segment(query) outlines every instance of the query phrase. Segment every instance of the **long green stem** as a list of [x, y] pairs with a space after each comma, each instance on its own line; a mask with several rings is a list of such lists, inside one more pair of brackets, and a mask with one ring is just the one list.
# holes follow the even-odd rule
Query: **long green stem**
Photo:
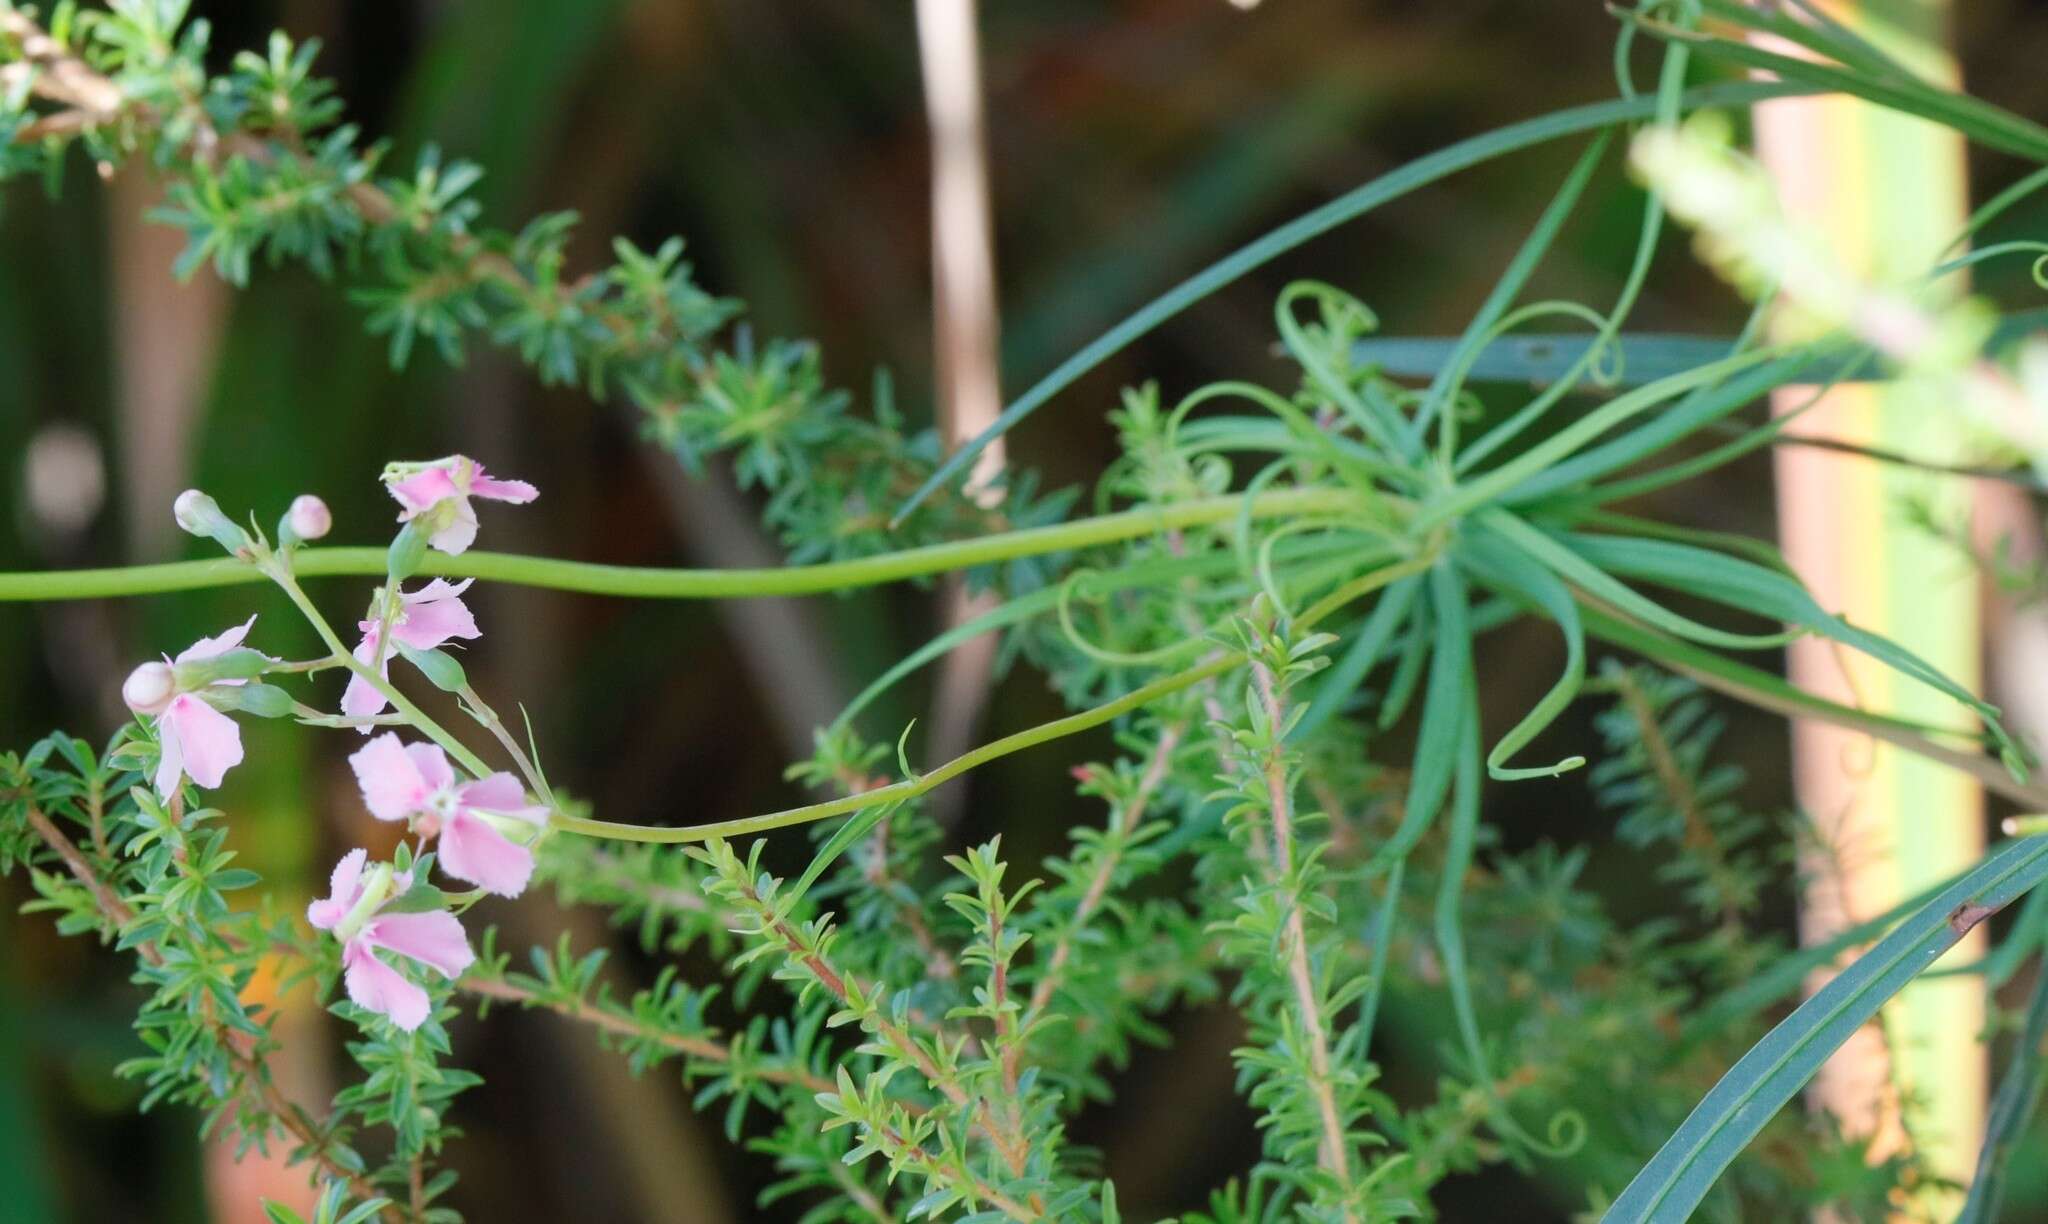
[[551, 821], [557, 828], [590, 836], [640, 842], [683, 843], [741, 836], [842, 815], [880, 804], [900, 802], [915, 798], [978, 766], [1011, 753], [1098, 726], [1159, 699], [1235, 669], [1245, 663], [1243, 657], [1231, 653], [1150, 683], [1108, 703], [986, 743], [913, 779], [819, 803], [734, 820], [689, 826], [638, 826], [555, 814]]
[[[1099, 726], [1120, 716], [1246, 664], [1245, 656], [1231, 652], [1154, 681], [1107, 703], [983, 744], [913, 779], [810, 805], [733, 820], [688, 826], [640, 826], [569, 816], [558, 811], [550, 817], [553, 828], [601, 838], [652, 843], [684, 843], [748, 835], [850, 813], [881, 804], [903, 802], [923, 794], [983, 764], [1015, 752]], [[1422, 556], [1376, 569], [1340, 587], [1297, 618], [1295, 629], [1305, 631], [1346, 604], [1433, 564], [1442, 545], [1433, 540]]]
[[[1238, 496], [1219, 496], [905, 550], [857, 560], [762, 569], [697, 570], [624, 567], [473, 551], [455, 558], [432, 552], [420, 568], [421, 575], [472, 578], [536, 587], [622, 597], [692, 599], [814, 594], [858, 588], [1029, 556], [1072, 550], [1178, 529], [1225, 522], [1244, 513], [1260, 519], [1360, 509], [1360, 494], [1343, 488], [1307, 488]], [[0, 602], [122, 597], [259, 582], [264, 576], [239, 560], [223, 559], [103, 569], [0, 574]], [[292, 562], [297, 576], [384, 576], [388, 557], [381, 547], [300, 548]]]

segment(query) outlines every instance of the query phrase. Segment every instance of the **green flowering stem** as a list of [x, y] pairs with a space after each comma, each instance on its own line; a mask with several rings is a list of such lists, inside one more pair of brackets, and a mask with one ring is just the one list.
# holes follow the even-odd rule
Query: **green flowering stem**
[[[1090, 729], [1247, 664], [1242, 653], [1229, 652], [1146, 684], [1120, 697], [1072, 715], [1035, 726], [979, 746], [926, 773], [897, 783], [795, 808], [726, 821], [687, 826], [639, 826], [572, 816], [557, 811], [551, 817], [551, 827], [588, 836], [619, 840], [670, 844], [733, 838], [843, 815], [881, 804], [901, 802], [920, 796], [989, 761]], [[1439, 539], [1410, 559], [1374, 570], [1341, 586], [1294, 621], [1297, 631], [1304, 631], [1348, 603], [1400, 579], [1429, 568], [1442, 548]]]
[[[333, 654], [334, 659], [376, 689], [404, 719], [443, 748], [477, 778], [485, 778], [494, 771], [458, 739], [413, 704], [377, 671], [355, 659], [300, 587], [293, 571], [280, 566], [266, 573], [239, 561], [232, 561], [251, 573], [272, 578], [305, 617]], [[305, 553], [294, 558], [294, 568], [306, 559]], [[381, 568], [381, 550], [366, 550], [378, 553]]]
[[555, 814], [551, 821], [556, 828], [595, 837], [655, 843], [684, 843], [743, 836], [846, 814], [884, 803], [893, 803], [915, 798], [989, 761], [1092, 728], [1243, 665], [1243, 657], [1230, 653], [1149, 683], [1121, 697], [1073, 715], [1038, 725], [977, 747], [924, 774], [902, 782], [796, 808], [727, 821], [680, 827], [640, 826]]
[[467, 712], [495, 738], [512, 758], [534, 794], [551, 807], [555, 807], [555, 800], [550, 786], [534, 762], [507, 729], [496, 711], [468, 684], [463, 684], [457, 695], [467, 708]]
[[[454, 557], [431, 552], [419, 568], [420, 575], [477, 579], [534, 587], [631, 598], [707, 599], [827, 593], [960, 570], [1018, 558], [1079, 549], [1174, 530], [1222, 523], [1246, 514], [1257, 519], [1360, 511], [1365, 499], [1355, 490], [1332, 487], [1212, 497], [910, 549], [849, 561], [758, 569], [695, 570], [628, 567], [473, 551]], [[0, 574], [0, 602], [125, 597], [259, 582], [264, 576], [239, 560], [221, 559], [100, 569]], [[292, 566], [298, 577], [387, 575], [387, 554], [383, 548], [339, 547], [295, 549]]]

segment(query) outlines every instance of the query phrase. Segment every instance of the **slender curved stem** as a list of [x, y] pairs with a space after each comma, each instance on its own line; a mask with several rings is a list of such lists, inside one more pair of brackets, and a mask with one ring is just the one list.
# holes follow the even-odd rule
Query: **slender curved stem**
[[463, 743], [413, 704], [376, 670], [355, 659], [298, 584], [293, 573], [281, 566], [266, 574], [245, 562], [233, 561], [247, 571], [272, 578], [305, 617], [338, 661], [384, 696], [403, 717], [454, 757], [478, 779], [495, 772]]
[[1125, 713], [1239, 667], [1246, 661], [1239, 655], [1231, 654], [1209, 660], [1146, 685], [1108, 703], [983, 744], [913, 779], [815, 804], [733, 820], [689, 826], [637, 826], [555, 814], [550, 822], [559, 829], [602, 838], [655, 843], [683, 843], [741, 836], [842, 815], [884, 803], [900, 802], [915, 798], [984, 763], [1020, 750], [1099, 726]]
[[[601, 838], [652, 843], [674, 844], [743, 836], [846, 814], [885, 803], [903, 802], [923, 794], [983, 764], [1018, 751], [1099, 726], [1123, 714], [1247, 664], [1244, 655], [1229, 652], [1154, 681], [1106, 703], [978, 746], [925, 774], [898, 783], [795, 808], [726, 821], [687, 826], [641, 826], [570, 816], [558, 811], [549, 818], [553, 828]], [[1442, 544], [1433, 540], [1420, 556], [1376, 569], [1336, 589], [1295, 621], [1296, 631], [1305, 631], [1346, 604], [1433, 564]]]
[[[468, 577], [520, 585], [619, 597], [697, 599], [827, 593], [959, 570], [1016, 558], [1072, 550], [1173, 530], [1227, 521], [1247, 511], [1254, 519], [1357, 510], [1364, 504], [1356, 491], [1339, 488], [1305, 488], [1243, 496], [1227, 495], [1140, 509], [839, 562], [760, 569], [699, 570], [628, 567], [473, 551], [454, 558], [431, 552], [418, 571], [425, 576]], [[103, 569], [0, 574], [0, 602], [122, 597], [259, 582], [264, 576], [240, 560], [222, 559]], [[383, 548], [340, 547], [297, 549], [292, 564], [298, 577], [386, 575], [387, 556]]]

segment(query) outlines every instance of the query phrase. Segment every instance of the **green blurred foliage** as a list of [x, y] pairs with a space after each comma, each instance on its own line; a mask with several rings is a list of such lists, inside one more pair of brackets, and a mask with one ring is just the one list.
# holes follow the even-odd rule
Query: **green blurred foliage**
[[[478, 195], [498, 225], [559, 208], [583, 214], [578, 253], [595, 263], [613, 232], [650, 246], [681, 232], [704, 285], [746, 300], [760, 334], [817, 337], [834, 382], [858, 388], [887, 366], [913, 419], [927, 417], [931, 376], [923, 114], [909, 7], [847, 0], [516, 0], [362, 5], [201, 3], [223, 58], [278, 26], [326, 41], [322, 59], [358, 121], [405, 165], [429, 142], [488, 169]], [[1613, 24], [1594, 3], [1324, 4], [1058, 0], [986, 7], [983, 21], [1007, 388], [1013, 392], [1138, 304], [1209, 260], [1360, 181], [1457, 138], [1552, 108], [1608, 96]], [[661, 486], [679, 473], [641, 445], [625, 408], [538, 385], [496, 352], [449, 370], [427, 354], [395, 375], [358, 309], [301, 270], [263, 273], [230, 300], [185, 456], [120, 454], [118, 372], [146, 356], [122, 349], [116, 324], [116, 233], [139, 225], [76, 164], [53, 198], [15, 190], [0, 206], [0, 570], [146, 560], [127, 537], [125, 493], [139, 464], [181, 464], [225, 505], [276, 511], [302, 490], [331, 502], [340, 539], [378, 539], [393, 510], [373, 476], [386, 460], [465, 450], [544, 487], [544, 512], [491, 524], [495, 547], [593, 560], [674, 565], [701, 554], [703, 525], [673, 516]], [[524, 701], [554, 769], [611, 820], [724, 817], [784, 803], [774, 712], [712, 607], [484, 591], [485, 640], [468, 661], [481, 689]], [[1454, 332], [1484, 294], [1573, 155], [1562, 146], [1476, 170], [1339, 230], [1210, 299], [1099, 370], [1010, 439], [1015, 457], [1056, 485], [1091, 478], [1114, 450], [1103, 416], [1121, 386], [1156, 377], [1172, 395], [1218, 377], [1257, 377], [1272, 369], [1270, 301], [1286, 281], [1308, 273], [1359, 294], [1401, 335]], [[131, 1090], [105, 1074], [130, 1048], [118, 967], [11, 916], [0, 931], [0, 1217], [194, 1220], [202, 1200], [191, 1117], [172, 1111], [133, 1120]], [[612, 1080], [577, 1080], [569, 1033], [540, 1018], [507, 1015], [462, 1040], [490, 1086], [463, 1098], [460, 1205], [475, 1219], [651, 1218], [632, 1173], [570, 1139], [645, 1101], [612, 1097]], [[112, 698], [127, 665], [261, 611], [269, 649], [305, 654], [311, 637], [270, 593], [240, 587], [117, 606], [0, 606], [0, 744], [23, 744], [59, 725], [98, 739], [119, 715]], [[1207, 1012], [1174, 1019], [1190, 1057], [1211, 1051], [1207, 1072], [1140, 1055], [1115, 1102], [1084, 1117], [1073, 1133], [1147, 1209], [1183, 1209], [1214, 1168], [1247, 1164], [1257, 1145]], [[364, 834], [341, 759], [350, 743], [264, 725], [222, 798], [259, 870], [310, 889], [334, 848]], [[958, 845], [999, 833], [1025, 862], [1055, 848], [1078, 805], [1058, 755], [1007, 761], [972, 781]], [[2048, 16], [2005, 0], [1966, 7], [1959, 48], [1973, 88], [2022, 114], [2042, 112]], [[924, 639], [937, 614], [927, 595], [885, 591], [820, 603], [835, 674], [815, 679], [843, 694]], [[82, 428], [106, 453], [108, 499], [82, 532], [51, 532], [29, 509], [23, 456], [58, 426]], [[1594, 843], [1586, 873], [1620, 916], [1643, 904], [1645, 882], [1594, 810], [1504, 789], [1488, 799], [1500, 828]], [[1613, 284], [1629, 258], [1639, 196], [1609, 169], [1542, 276], [1565, 296]], [[1769, 535], [1766, 464], [1752, 461], [1685, 487], [1654, 512], [1717, 529]], [[1741, 309], [1686, 260], [1671, 258], [1632, 326], [1731, 331]], [[1762, 807], [1788, 793], [1781, 725], [1744, 714], [1724, 741]], [[747, 1219], [766, 1164], [733, 1159], [704, 1127], [676, 1132], [711, 1151], [705, 1203]], [[1439, 1204], [1448, 1219], [1540, 1218], [1528, 1184], [1494, 1171]], [[988, 731], [1011, 731], [1062, 711], [1034, 676], [1015, 674], [992, 700]], [[2048, 1211], [2038, 1132], [2014, 1165], [2011, 1219]], [[1504, 712], [1526, 707], [1549, 663], [1502, 674], [1486, 695]], [[1546, 659], [1554, 636], [1532, 623], [1486, 644], [1502, 657]], [[336, 619], [352, 621], [361, 591], [337, 583], [314, 592]], [[922, 710], [911, 685], [878, 715], [899, 725]], [[1165, 1112], [1213, 1121], [1197, 1136], [1147, 1122]], [[1984, 188], [2005, 182], [2011, 167], [1989, 156], [1975, 166]], [[2024, 209], [2001, 228], [2039, 228]]]

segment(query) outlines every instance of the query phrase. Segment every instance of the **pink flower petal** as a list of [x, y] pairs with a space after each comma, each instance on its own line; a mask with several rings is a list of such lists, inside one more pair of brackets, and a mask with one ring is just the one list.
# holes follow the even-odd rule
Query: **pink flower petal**
[[183, 694], [173, 699], [159, 720], [160, 736], [166, 739], [175, 737], [184, 772], [200, 787], [210, 789], [219, 787], [227, 770], [240, 763], [244, 756], [238, 724], [193, 694]]
[[359, 937], [374, 946], [388, 949], [440, 972], [445, 977], [454, 978], [475, 961], [459, 919], [443, 909], [418, 913], [380, 914], [364, 927]]
[[407, 746], [407, 753], [430, 791], [439, 791], [454, 785], [455, 775], [443, 750], [437, 745], [426, 743], [415, 743]]
[[467, 489], [471, 495], [504, 502], [524, 504], [535, 500], [538, 495], [538, 489], [526, 481], [493, 479], [486, 476], [482, 467], [478, 465]]
[[499, 896], [515, 897], [524, 891], [534, 870], [534, 858], [531, 851], [512, 842], [482, 818], [469, 811], [459, 811], [442, 826], [439, 844], [439, 863], [448, 874]]
[[498, 772], [478, 781], [464, 785], [458, 793], [458, 807], [511, 816], [537, 824], [545, 821], [548, 811], [547, 806], [530, 803], [523, 785], [510, 773]]
[[407, 1031], [415, 1030], [425, 1021], [430, 1009], [430, 998], [423, 988], [405, 979], [399, 972], [376, 957], [365, 934], [345, 945], [343, 957], [345, 985], [350, 998], [360, 1006], [387, 1016], [397, 1026]]
[[402, 480], [387, 482], [388, 491], [404, 508], [401, 521], [423, 512], [445, 498], [459, 496], [461, 492], [455, 484], [449, 471], [444, 467], [430, 467]]
[[468, 581], [457, 588], [437, 580], [418, 593], [402, 597], [403, 612], [393, 631], [394, 639], [416, 649], [433, 649], [454, 638], [474, 639], [481, 636], [472, 613], [458, 596], [461, 589], [468, 586]]
[[464, 579], [457, 583], [451, 583], [442, 578], [434, 578], [416, 591], [409, 594], [401, 592], [402, 602], [409, 604], [413, 603], [437, 601], [459, 597], [474, 584], [475, 579]]
[[[387, 700], [381, 692], [361, 676], [351, 673], [350, 681], [345, 689], [341, 704], [341, 711], [346, 717], [363, 718], [375, 716], [386, 708]], [[359, 622], [364, 635], [352, 654], [357, 661], [369, 667], [375, 659], [379, 641], [377, 621]], [[388, 658], [379, 670], [381, 676], [388, 678]], [[362, 727], [357, 729], [367, 736], [370, 728]]]
[[316, 929], [329, 930], [342, 919], [360, 898], [362, 889], [361, 878], [367, 857], [366, 850], [359, 848], [349, 852], [338, 861], [331, 874], [329, 897], [309, 903], [307, 914], [308, 920]]
[[184, 773], [184, 756], [178, 733], [163, 715], [159, 715], [157, 725], [160, 750], [159, 764], [154, 777], [154, 785], [159, 796], [167, 802], [176, 794]]
[[425, 807], [434, 788], [423, 776], [414, 758], [401, 743], [397, 733], [386, 732], [371, 739], [348, 759], [367, 807], [377, 819], [391, 821], [402, 820]]
[[177, 656], [174, 662], [183, 663], [219, 656], [234, 648], [239, 647], [252, 627], [257, 616], [253, 615], [240, 626], [230, 628], [215, 636], [202, 638]]

